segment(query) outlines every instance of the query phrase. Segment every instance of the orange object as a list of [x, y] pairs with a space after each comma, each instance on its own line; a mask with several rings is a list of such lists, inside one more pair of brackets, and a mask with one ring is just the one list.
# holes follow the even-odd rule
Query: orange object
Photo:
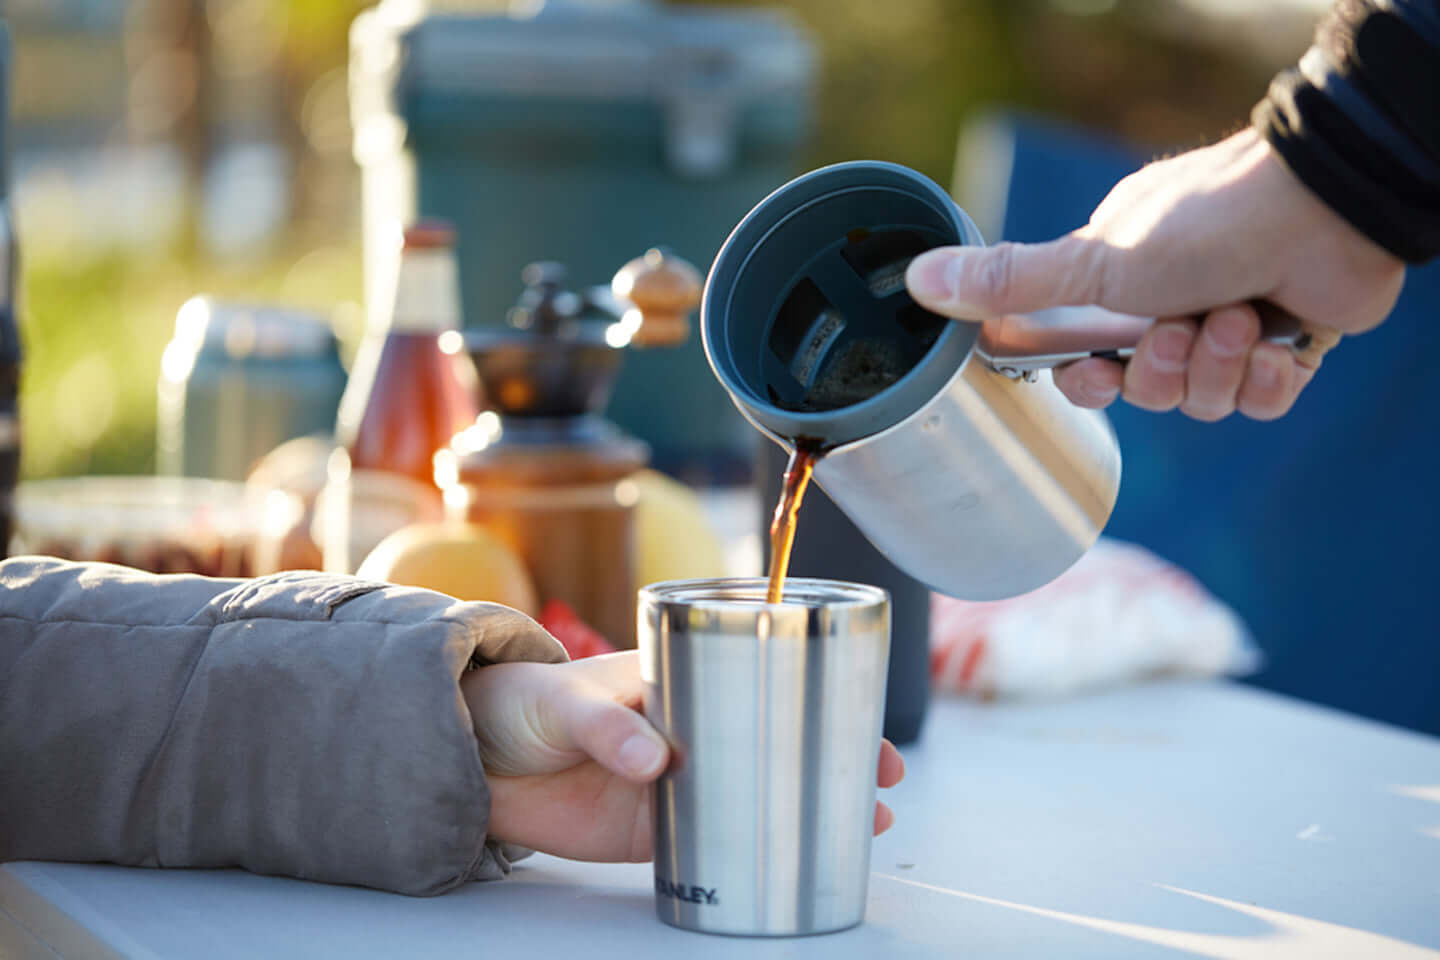
[[478, 413], [473, 370], [459, 340], [460, 314], [452, 229], [442, 223], [424, 222], [408, 228], [402, 241], [394, 296], [389, 312], [371, 331], [358, 354], [341, 404], [336, 437], [348, 455], [351, 470], [377, 470], [409, 476], [427, 485], [433, 484], [433, 457], [458, 432], [471, 424]]
[[687, 261], [653, 248], [644, 255], [628, 262], [612, 279], [612, 291], [615, 296], [634, 305], [634, 312], [621, 321], [631, 323], [630, 343], [638, 347], [672, 347], [682, 345], [690, 335], [689, 315], [699, 304], [705, 278]]

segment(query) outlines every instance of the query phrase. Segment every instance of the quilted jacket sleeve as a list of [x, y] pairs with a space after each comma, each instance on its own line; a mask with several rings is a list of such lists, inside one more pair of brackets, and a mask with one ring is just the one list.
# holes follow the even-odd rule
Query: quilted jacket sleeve
[[244, 581], [151, 575], [113, 566], [19, 557], [0, 564], [0, 860], [33, 859], [110, 862], [155, 867], [242, 867], [251, 871], [428, 895], [509, 870], [506, 853], [486, 839], [490, 798], [458, 677], [469, 665], [515, 660], [565, 660], [560, 645], [526, 616], [498, 605], [463, 603], [436, 593], [319, 574], [293, 573]]

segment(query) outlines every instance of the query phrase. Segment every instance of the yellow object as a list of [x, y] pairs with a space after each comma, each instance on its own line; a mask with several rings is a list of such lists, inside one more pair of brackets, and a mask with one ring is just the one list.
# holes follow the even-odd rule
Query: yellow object
[[533, 616], [540, 610], [534, 583], [522, 561], [511, 548], [484, 528], [473, 524], [416, 523], [406, 526], [385, 537], [367, 556], [357, 572], [358, 577], [435, 590], [462, 600], [499, 603]]
[[723, 544], [713, 529], [695, 492], [685, 485], [659, 472], [647, 469], [638, 472], [630, 479], [638, 486], [639, 494], [636, 510], [637, 584], [644, 585], [667, 580], [723, 576], [727, 572]]

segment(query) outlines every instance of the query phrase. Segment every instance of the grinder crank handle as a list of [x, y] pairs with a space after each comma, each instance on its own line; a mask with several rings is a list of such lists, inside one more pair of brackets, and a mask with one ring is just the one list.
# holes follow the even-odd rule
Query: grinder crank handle
[[643, 255], [628, 262], [614, 275], [609, 291], [613, 300], [623, 306], [619, 324], [630, 346], [638, 347], [674, 347], [685, 343], [689, 336], [689, 314], [699, 305], [705, 279], [691, 263], [662, 248], [652, 248]]
[[700, 303], [705, 278], [691, 263], [662, 248], [654, 248], [628, 262], [614, 275], [610, 285], [586, 288], [583, 298], [583, 307], [608, 314], [616, 321], [606, 329], [606, 340], [614, 347], [674, 347], [685, 343], [689, 336], [689, 315]]
[[[1010, 378], [1033, 380], [1040, 370], [1091, 357], [1124, 361], [1132, 356], [1142, 335], [1155, 323], [1153, 318], [1119, 314], [1098, 307], [1055, 307], [1026, 315], [1009, 315], [983, 325], [976, 352], [996, 371]], [[1330, 328], [1303, 324], [1298, 318], [1269, 300], [1250, 300], [1261, 320], [1261, 339], [1290, 347], [1299, 362], [1310, 367], [1318, 366], [1321, 357], [1340, 340], [1340, 334]]]

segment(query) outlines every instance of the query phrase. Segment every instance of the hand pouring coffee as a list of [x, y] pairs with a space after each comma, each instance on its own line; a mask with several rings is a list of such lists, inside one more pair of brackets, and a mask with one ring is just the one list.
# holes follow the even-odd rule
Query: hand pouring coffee
[[932, 315], [909, 298], [903, 277], [912, 257], [939, 245], [982, 243], [974, 224], [933, 182], [900, 166], [865, 161], [823, 168], [787, 184], [760, 203], [731, 234], [710, 271], [700, 312], [704, 344], [711, 367], [745, 417], [792, 454], [772, 533], [771, 582], [698, 580], [652, 585], [641, 592], [639, 626], [646, 715], [670, 742], [677, 760], [656, 784], [654, 829], [657, 914], [668, 924], [705, 932], [774, 936], [832, 932], [862, 921], [867, 893], [870, 815], [875, 801], [867, 767], [879, 748], [890, 647], [890, 609], [885, 591], [836, 581], [784, 578], [798, 507], [810, 474], [892, 563], [935, 590], [967, 599], [1001, 599], [1037, 588], [1064, 571], [1092, 545], [1110, 516], [1118, 488], [1121, 457], [1105, 415], [1071, 405], [1054, 386], [1047, 367], [1084, 356], [1125, 357], [1150, 321], [1092, 323], [1094, 316], [1013, 317], [987, 327]]
[[[953, 321], [920, 308], [905, 291], [905, 269], [915, 256], [935, 246], [984, 243], [972, 221], [934, 182], [895, 164], [865, 161], [814, 170], [778, 189], [754, 208], [729, 236], [710, 271], [700, 311], [704, 345], [712, 369], [746, 418], [792, 454], [786, 495], [776, 516], [771, 600], [775, 602], [784, 573], [785, 524], [812, 466], [815, 479], [873, 544], [897, 566], [938, 592], [970, 600], [994, 600], [1021, 594], [1053, 580], [1089, 549], [1109, 519], [1118, 491], [1121, 454], [1105, 414], [1075, 407], [1054, 386], [1048, 368], [1087, 356], [1126, 359], [1152, 321], [1073, 307], [986, 324]], [[1304, 349], [1308, 338], [1282, 310], [1262, 309], [1267, 337]]]

